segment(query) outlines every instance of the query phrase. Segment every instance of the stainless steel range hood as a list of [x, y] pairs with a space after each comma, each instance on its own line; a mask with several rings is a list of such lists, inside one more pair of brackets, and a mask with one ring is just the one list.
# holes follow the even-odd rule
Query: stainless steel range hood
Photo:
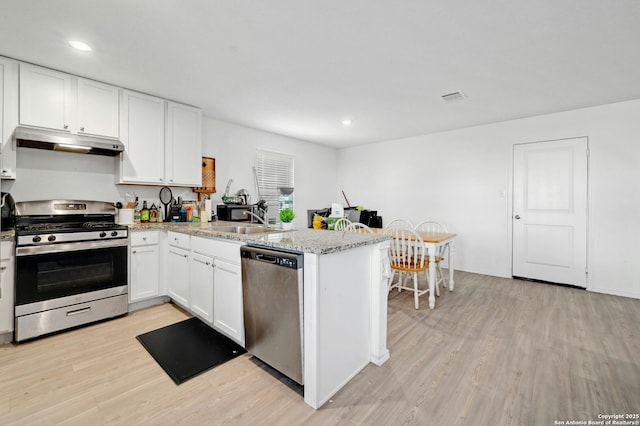
[[15, 129], [14, 135], [18, 147], [23, 147], [89, 154], [111, 156], [115, 156], [124, 151], [124, 146], [122, 142], [118, 140], [84, 135], [71, 134], [66, 132], [20, 126]]

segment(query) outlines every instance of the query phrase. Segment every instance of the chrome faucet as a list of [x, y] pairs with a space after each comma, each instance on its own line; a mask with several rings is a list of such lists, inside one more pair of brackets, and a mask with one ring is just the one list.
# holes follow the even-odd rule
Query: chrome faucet
[[245, 211], [243, 212], [245, 215], [249, 215], [253, 217], [263, 224], [263, 225], [268, 226], [268, 221], [267, 216], [265, 211], [264, 214], [264, 218], [250, 211]]

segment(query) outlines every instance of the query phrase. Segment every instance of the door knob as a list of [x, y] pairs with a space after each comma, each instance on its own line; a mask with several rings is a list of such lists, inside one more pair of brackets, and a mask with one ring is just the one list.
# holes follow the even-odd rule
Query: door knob
[[515, 215], [514, 219], [515, 218], [517, 220], [521, 219], [520, 218], [520, 215]]

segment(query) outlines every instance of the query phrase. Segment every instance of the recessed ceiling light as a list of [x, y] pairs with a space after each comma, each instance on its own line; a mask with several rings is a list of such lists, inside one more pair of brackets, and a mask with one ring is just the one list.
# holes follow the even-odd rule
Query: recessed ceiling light
[[81, 41], [69, 41], [69, 45], [78, 50], [85, 51], [90, 51], [92, 50], [90, 46], [85, 43]]
[[352, 125], [353, 124], [353, 120], [351, 119], [342, 119], [341, 122], [343, 126], [347, 127]]

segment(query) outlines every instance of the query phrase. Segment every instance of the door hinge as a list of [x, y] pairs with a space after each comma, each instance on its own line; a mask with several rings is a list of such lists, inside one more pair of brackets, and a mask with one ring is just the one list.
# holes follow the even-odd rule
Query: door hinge
[[590, 151], [588, 147], [586, 149], [586, 157], [589, 157], [590, 155]]

